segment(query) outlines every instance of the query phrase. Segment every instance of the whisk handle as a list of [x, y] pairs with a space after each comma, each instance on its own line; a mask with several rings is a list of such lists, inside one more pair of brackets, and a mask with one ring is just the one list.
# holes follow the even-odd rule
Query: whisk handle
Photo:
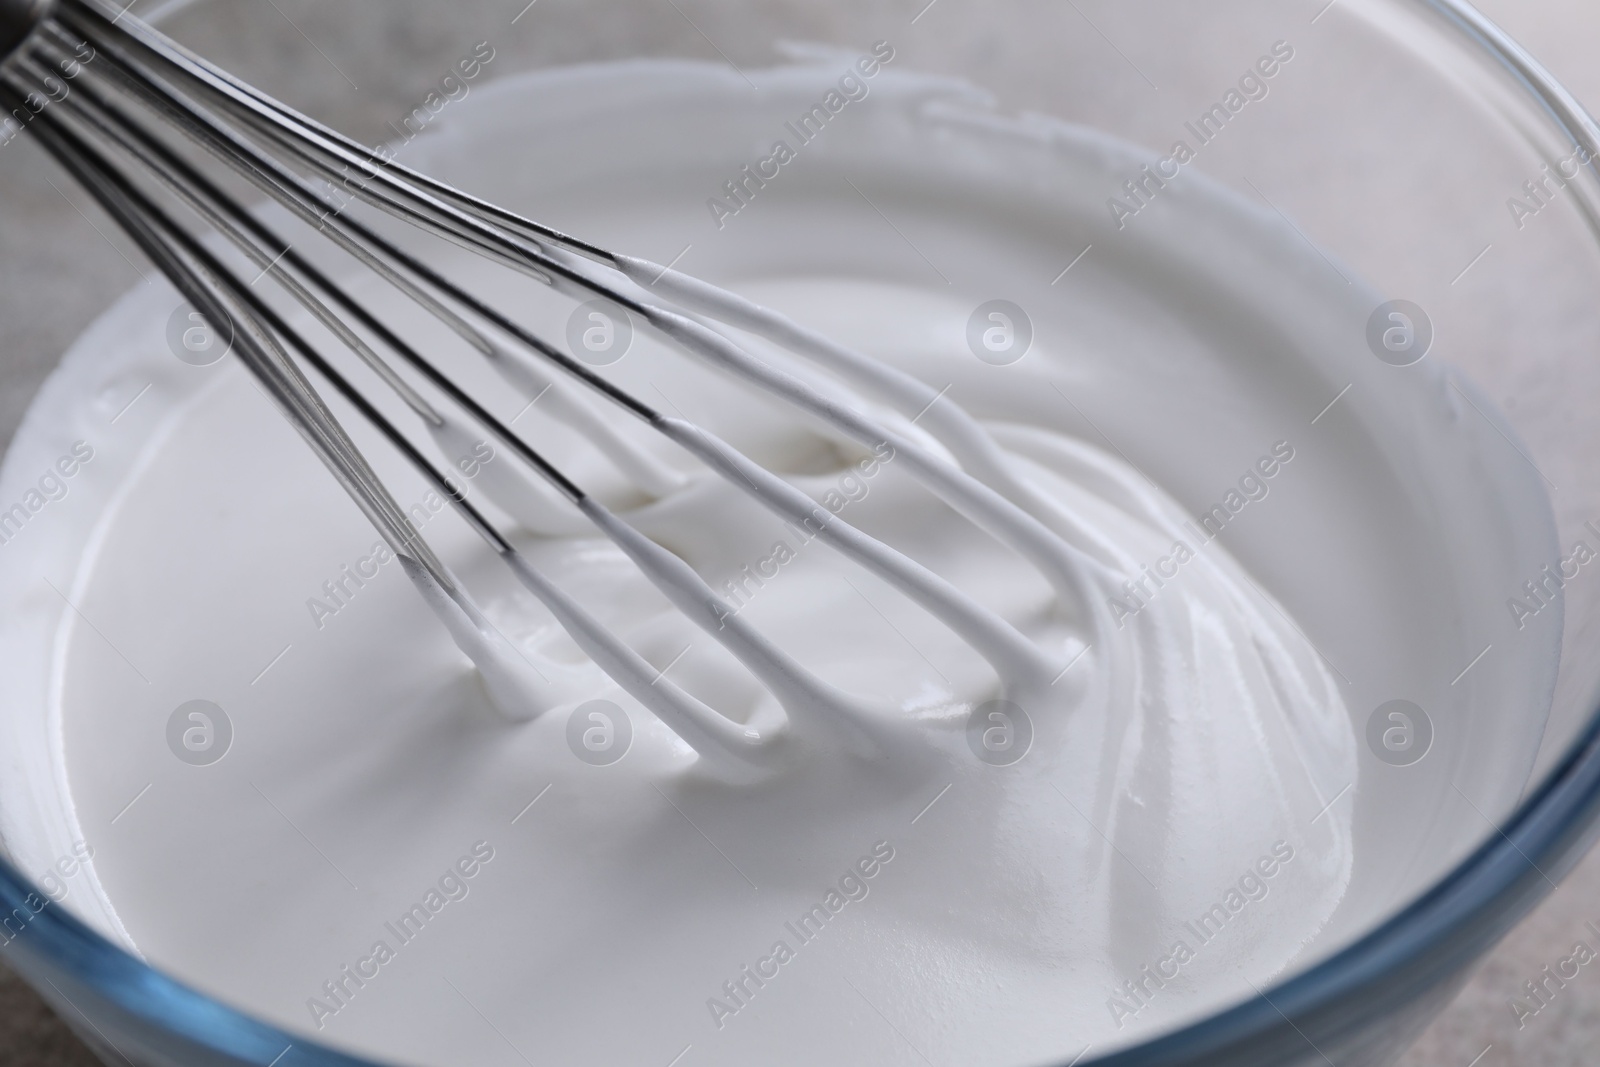
[[53, 5], [54, 0], [0, 0], [0, 63], [4, 63], [28, 38]]

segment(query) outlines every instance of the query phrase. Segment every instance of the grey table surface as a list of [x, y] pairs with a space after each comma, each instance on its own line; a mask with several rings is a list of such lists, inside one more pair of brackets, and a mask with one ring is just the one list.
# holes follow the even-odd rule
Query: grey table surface
[[[1600, 968], [1586, 967], [1537, 1016], [1519, 1021], [1510, 1004], [1527, 982], [1572, 952], [1576, 941], [1595, 942], [1585, 924], [1600, 926], [1600, 853], [1598, 849], [1562, 883], [1556, 892], [1485, 961], [1467, 987], [1400, 1062], [1400, 1067], [1595, 1067], [1600, 1064]], [[1525, 45], [1594, 110], [1600, 110], [1600, 66], [1593, 59], [1600, 42], [1600, 5], [1593, 0], [1478, 0], [1478, 5]], [[99, 1062], [38, 997], [0, 963], [0, 1067], [93, 1067]]]

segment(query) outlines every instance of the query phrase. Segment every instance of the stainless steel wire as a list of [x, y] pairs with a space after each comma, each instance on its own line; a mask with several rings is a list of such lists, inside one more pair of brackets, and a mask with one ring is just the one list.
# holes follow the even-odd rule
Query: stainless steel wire
[[[638, 420], [785, 521], [802, 525], [936, 615], [993, 664], [1008, 686], [1036, 687], [1059, 675], [1057, 659], [927, 568], [843, 520], [700, 426], [666, 415], [522, 325], [384, 233], [365, 214], [392, 217], [577, 299], [605, 298], [701, 362], [805, 413], [865, 447], [892, 451], [928, 489], [1028, 560], [1103, 633], [1088, 586], [1099, 569], [1070, 517], [1054, 512], [992, 460], [997, 451], [974, 420], [944, 395], [767, 312], [641, 260], [621, 256], [437, 182], [286, 107], [102, 0], [0, 0], [0, 104], [77, 180], [210, 323], [227, 325], [239, 358], [419, 580], [441, 591], [474, 626], [486, 624], [480, 611], [401, 508], [301, 368], [322, 378], [445, 498], [607, 672], [699, 747], [750, 763], [752, 740], [654, 670], [532, 566], [445, 473], [255, 287], [264, 277], [329, 333], [429, 428], [438, 431], [461, 415], [497, 441], [627, 554], [670, 601], [777, 693], [792, 717], [831, 721], [863, 741], [870, 715], [796, 664], [722, 601], [692, 568], [613, 514], [258, 211], [227, 187], [242, 182], [381, 280], [512, 380], [580, 387], [561, 410], [623, 472], [657, 494], [681, 477], [615, 430], [580, 394]], [[713, 309], [896, 407], [922, 402], [932, 433], [962, 462], [954, 462], [806, 375], [754, 357], [719, 328]], [[204, 235], [217, 233], [259, 273], [253, 282]], [[680, 305], [651, 296], [653, 282]]]

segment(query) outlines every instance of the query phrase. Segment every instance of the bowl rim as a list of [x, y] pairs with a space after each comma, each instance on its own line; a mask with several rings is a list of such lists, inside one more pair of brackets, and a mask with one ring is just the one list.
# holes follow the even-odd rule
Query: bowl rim
[[[1565, 755], [1483, 844], [1413, 902], [1355, 941], [1298, 974], [1275, 983], [1242, 1002], [1138, 1044], [1088, 1060], [1093, 1045], [1057, 1067], [1266, 1067], [1310, 1058], [1331, 1063], [1352, 1035], [1374, 1042], [1362, 1029], [1376, 1019], [1406, 1020], [1405, 1009], [1440, 1001], [1441, 990], [1453, 997], [1468, 970], [1551, 892], [1600, 835], [1600, 703]], [[271, 1067], [295, 1049], [299, 1061], [347, 1067], [378, 1067], [379, 1061], [357, 1057], [265, 1022], [172, 978], [112, 942], [54, 902], [0, 855], [0, 914], [29, 913], [23, 931], [7, 937], [5, 957], [90, 1044], [99, 1043], [78, 1024], [79, 1019], [107, 1046], [129, 1059], [61, 987], [58, 981], [92, 992], [149, 1050], [178, 1051], [186, 1041], [227, 1061]], [[1600, 146], [1600, 127], [1568, 89], [1509, 35], [1465, 0], [1400, 0], [1434, 13], [1508, 73], [1573, 142]], [[1421, 1027], [1412, 1017], [1375, 1040], [1412, 1038]], [[190, 5], [194, 0], [168, 0], [148, 16], [153, 21]]]

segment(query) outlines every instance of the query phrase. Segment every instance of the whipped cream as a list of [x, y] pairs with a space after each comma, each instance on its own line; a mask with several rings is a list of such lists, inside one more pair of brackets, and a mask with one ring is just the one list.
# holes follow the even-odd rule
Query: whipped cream
[[[531, 566], [718, 722], [728, 751], [753, 738], [764, 754], [748, 775], [650, 693], [619, 686], [415, 473], [335, 400], [334, 409], [509, 648], [533, 698], [483, 681], [356, 510], [232, 358], [201, 368], [174, 359], [162, 337], [178, 298], [136, 291], [87, 332], [42, 392], [0, 471], [0, 501], [20, 497], [59, 456], [81, 457], [69, 488], [0, 548], [0, 656], [19, 683], [0, 697], [0, 840], [25, 872], [92, 849], [62, 903], [152, 964], [300, 1035], [389, 1061], [501, 1063], [563, 1059], [791, 1063], [1037, 1062], [1126, 1043], [1222, 1006], [1363, 929], [1482, 830], [1442, 824], [1437, 777], [1394, 777], [1362, 756], [1368, 712], [1394, 696], [1425, 702], [1440, 725], [1521, 715], [1473, 786], [1501, 802], [1526, 780], [1552, 681], [1559, 620], [1528, 619], [1533, 637], [1449, 684], [1473, 649], [1472, 613], [1552, 554], [1548, 504], [1432, 360], [1399, 375], [1364, 348], [1364, 321], [1380, 298], [1345, 283], [1278, 218], [1187, 172], [1120, 243], [1102, 231], [1107, 190], [1148, 157], [1089, 129], [1000, 115], [975, 91], [888, 68], [855, 79], [863, 89], [736, 219], [707, 218], [704, 197], [816, 104], [858, 56], [756, 72], [758, 95], [727, 69], [691, 63], [616, 64], [542, 73], [482, 88], [406, 150], [405, 162], [604, 245], [682, 258], [680, 275], [628, 260], [632, 282], [731, 325], [724, 335], [812, 392], [765, 394], [633, 321], [631, 346], [600, 372], [680, 423], [672, 441], [604, 407], [605, 448], [557, 393], [513, 386], [371, 276], [349, 283], [619, 519], [686, 562], [724, 606], [723, 621], [761, 635], [817, 684], [763, 684], [580, 514], [534, 484], [503, 445], [462, 426], [434, 442], [370, 377], [361, 380], [507, 529]], [[858, 565], [817, 527], [785, 519], [695, 457], [696, 423], [907, 563], [900, 577]], [[546, 338], [568, 337], [575, 302], [485, 262], [435, 250], [439, 267]], [[174, 710], [201, 699], [228, 717], [229, 750], [205, 765], [175, 757], [165, 732]], [[1000, 297], [1027, 316], [1027, 353], [1000, 366], [968, 344], [974, 313]], [[761, 338], [763, 307], [844, 348], [796, 356]], [[833, 403], [873, 430], [852, 435], [816, 416]], [[1445, 728], [1429, 763], [1468, 769]], [[731, 286], [726, 300], [686, 275]]]

